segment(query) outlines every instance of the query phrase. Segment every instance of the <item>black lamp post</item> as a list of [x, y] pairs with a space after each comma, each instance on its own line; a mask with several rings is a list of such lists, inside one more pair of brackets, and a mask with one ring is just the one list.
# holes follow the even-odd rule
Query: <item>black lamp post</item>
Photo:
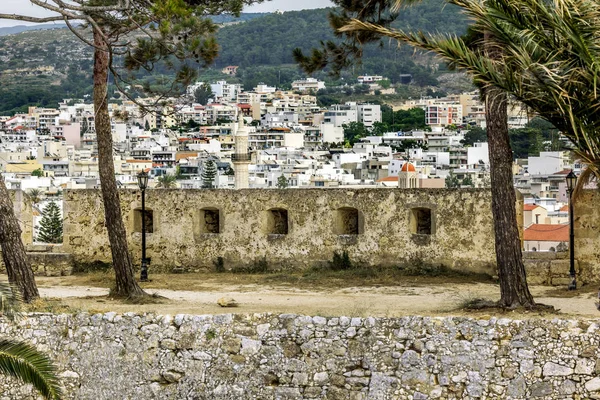
[[142, 248], [141, 271], [141, 275], [140, 280], [144, 282], [148, 281], [148, 269], [146, 255], [146, 229], [145, 206], [145, 191], [147, 187], [148, 181], [148, 173], [142, 171], [137, 174], [138, 185], [141, 191], [142, 207], [142, 213], [141, 217], [142, 225]]
[[574, 263], [574, 229], [573, 204], [572, 195], [576, 185], [577, 177], [572, 169], [566, 177], [567, 189], [569, 196], [569, 222], [570, 226], [569, 237], [570, 267], [570, 272], [571, 282], [568, 288], [570, 290], [576, 290], [577, 287], [576, 282], [576, 275]]

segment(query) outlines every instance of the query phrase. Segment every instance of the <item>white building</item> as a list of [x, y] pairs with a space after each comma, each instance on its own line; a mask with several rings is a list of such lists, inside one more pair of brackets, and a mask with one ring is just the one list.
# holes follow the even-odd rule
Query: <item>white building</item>
[[358, 82], [361, 84], [370, 84], [375, 83], [379, 81], [386, 79], [382, 76], [374, 75], [375, 76], [366, 75], [364, 76], [358, 76]]
[[218, 82], [211, 84], [211, 89], [214, 94], [216, 98], [218, 98], [229, 101], [237, 101], [238, 93], [242, 91], [242, 86], [239, 84], [229, 84], [225, 81], [218, 81]]
[[325, 88], [325, 82], [318, 80], [314, 78], [307, 78], [303, 80], [299, 80], [292, 82], [292, 89], [298, 91], [304, 92], [313, 91], [317, 91]]
[[528, 157], [528, 171], [530, 175], [549, 175], [562, 170], [569, 168], [570, 162], [568, 157], [569, 153], [567, 152], [559, 152], [540, 152], [540, 156], [536, 157]]
[[354, 102], [348, 102], [342, 105], [339, 104], [331, 106], [328, 111], [325, 112], [323, 122], [327, 124], [332, 124], [335, 126], [340, 127], [351, 122], [362, 122], [368, 129], [372, 128], [375, 122], [381, 122], [381, 109], [379, 105], [369, 104], [358, 104]]
[[474, 143], [474, 147], [467, 147], [467, 163], [469, 166], [478, 165], [489, 165], [489, 157], [488, 142], [482, 143]]

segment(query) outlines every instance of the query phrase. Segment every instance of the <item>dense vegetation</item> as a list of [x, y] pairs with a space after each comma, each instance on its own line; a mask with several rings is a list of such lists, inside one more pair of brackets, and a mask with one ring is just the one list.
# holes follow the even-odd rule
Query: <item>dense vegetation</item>
[[[319, 45], [320, 41], [334, 38], [327, 20], [328, 9], [318, 9], [272, 14], [244, 14], [239, 20], [223, 19], [217, 22], [225, 24], [217, 34], [221, 50], [213, 68], [201, 72], [201, 79], [208, 80], [225, 79], [242, 83], [247, 90], [262, 82], [288, 89], [292, 81], [305, 76], [292, 61], [292, 50], [297, 47], [308, 50]], [[80, 98], [85, 94], [91, 94], [91, 51], [65, 29], [48, 29], [14, 34], [0, 37], [0, 116], [25, 111], [29, 105], [56, 107], [63, 98]], [[398, 82], [401, 74], [412, 74], [414, 83], [421, 86], [437, 85], [438, 62], [430, 56], [414, 55], [413, 49], [386, 42], [366, 49], [363, 64], [345, 73], [336, 81], [323, 72], [316, 76], [333, 85], [341, 85], [347, 82], [355, 83], [355, 77], [362, 74], [378, 74], [386, 76], [394, 83]], [[426, 0], [413, 7], [405, 9], [395, 25], [406, 28], [462, 34], [466, 26], [466, 19], [457, 12], [456, 7], [444, 6], [443, 0]], [[226, 77], [218, 72], [226, 65], [240, 65], [238, 77]], [[406, 97], [414, 95], [414, 90], [400, 89]], [[344, 93], [340, 93], [333, 101], [344, 101]], [[160, 78], [155, 77], [149, 78], [152, 83]], [[352, 93], [345, 96], [356, 96], [362, 93]]]

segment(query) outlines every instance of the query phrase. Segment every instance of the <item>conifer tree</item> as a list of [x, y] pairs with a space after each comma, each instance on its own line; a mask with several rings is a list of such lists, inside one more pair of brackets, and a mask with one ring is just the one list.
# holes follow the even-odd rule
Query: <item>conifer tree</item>
[[288, 182], [284, 175], [282, 175], [278, 177], [277, 182], [277, 188], [282, 189], [284, 189], [288, 187]]
[[59, 207], [53, 200], [44, 209], [42, 213], [43, 216], [39, 226], [39, 232], [37, 237], [37, 241], [45, 243], [62, 243], [63, 237], [63, 223]]
[[217, 168], [215, 162], [212, 160], [208, 160], [205, 164], [201, 175], [202, 181], [202, 188], [207, 188], [209, 189], [214, 188], [214, 180], [217, 174]]

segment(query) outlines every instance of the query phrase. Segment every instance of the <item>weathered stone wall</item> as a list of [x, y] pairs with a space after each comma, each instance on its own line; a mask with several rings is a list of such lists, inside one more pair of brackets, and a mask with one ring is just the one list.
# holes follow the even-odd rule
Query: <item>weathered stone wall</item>
[[585, 190], [582, 195], [574, 204], [574, 212], [575, 258], [579, 261], [579, 265], [581, 269], [581, 281], [596, 282], [600, 281], [600, 191], [596, 190]]
[[10, 190], [9, 193], [12, 201], [15, 214], [18, 219], [22, 231], [21, 236], [24, 243], [33, 243], [33, 211], [31, 202], [26, 194], [20, 190]]
[[[219, 256], [224, 258], [226, 268], [243, 266], [265, 258], [270, 266], [280, 268], [307, 267], [332, 258], [334, 251], [348, 251], [353, 260], [371, 264], [395, 265], [403, 263], [437, 264], [460, 270], [495, 274], [495, 260], [490, 192], [482, 190], [446, 190], [317, 189], [309, 190], [148, 190], [146, 204], [153, 214], [153, 233], [147, 235], [147, 256], [152, 258], [151, 270], [169, 270], [179, 267], [190, 269], [211, 268]], [[73, 254], [76, 263], [110, 262], [110, 250], [106, 233], [100, 192], [95, 190], [78, 190], [65, 192], [64, 213], [64, 251]], [[136, 216], [134, 210], [141, 207], [140, 191], [121, 191], [121, 202], [133, 260], [140, 259], [141, 233], [135, 232]], [[431, 235], [414, 234], [415, 225], [412, 208], [430, 208], [433, 230]], [[358, 235], [339, 234], [352, 215], [338, 210], [344, 208], [358, 209]], [[273, 228], [279, 232], [282, 213], [271, 209], [287, 210], [288, 234], [269, 234]], [[202, 209], [219, 210], [219, 233], [206, 232], [215, 228], [213, 214], [205, 219]]]
[[[531, 320], [519, 321], [492, 318], [485, 320], [451, 317], [355, 318], [260, 314], [248, 315], [163, 316], [107, 313], [95, 315], [36, 315], [19, 322], [17, 326], [0, 322], [0, 335], [28, 340], [50, 355], [58, 365], [69, 399], [236, 399], [370, 399], [572, 399], [600, 398], [600, 327], [596, 321]], [[5, 380], [0, 386], [3, 399], [31, 399], [31, 389]]]
[[[523, 252], [523, 259], [527, 277], [528, 284], [541, 285], [567, 286], [571, 283], [570, 272], [570, 265], [569, 252], [536, 252], [531, 251], [527, 252]], [[575, 264], [576, 275], [581, 271], [577, 258]]]

